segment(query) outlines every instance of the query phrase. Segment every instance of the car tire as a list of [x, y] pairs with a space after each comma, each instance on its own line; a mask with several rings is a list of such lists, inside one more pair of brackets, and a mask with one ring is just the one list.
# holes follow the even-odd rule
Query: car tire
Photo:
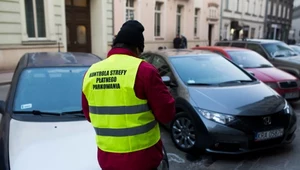
[[193, 122], [191, 117], [185, 112], [178, 112], [170, 125], [171, 137], [173, 142], [176, 147], [177, 148], [182, 151], [188, 153], [193, 153], [196, 151], [197, 135], [196, 129]]

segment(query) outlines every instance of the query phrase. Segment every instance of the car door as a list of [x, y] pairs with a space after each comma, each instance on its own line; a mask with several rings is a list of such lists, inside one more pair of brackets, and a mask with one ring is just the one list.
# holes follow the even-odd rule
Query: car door
[[[162, 56], [158, 55], [154, 55], [153, 57], [152, 64], [158, 71], [161, 77], [165, 76], [169, 76], [171, 80], [172, 84], [177, 84], [175, 77], [171, 69], [169, 64], [164, 60]], [[167, 86], [170, 92], [175, 99], [178, 95], [177, 90], [177, 86]]]

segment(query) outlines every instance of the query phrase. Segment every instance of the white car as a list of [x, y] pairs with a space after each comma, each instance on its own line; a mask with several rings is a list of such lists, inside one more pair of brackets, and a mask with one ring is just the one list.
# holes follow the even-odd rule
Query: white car
[[81, 110], [81, 93], [82, 79], [84, 74], [90, 65], [101, 60], [100, 58], [94, 55], [85, 53], [28, 53], [21, 58], [15, 71], [7, 98], [6, 102], [0, 100], [0, 170], [101, 170], [97, 160], [97, 148], [95, 140], [95, 133], [93, 127], [85, 118]]

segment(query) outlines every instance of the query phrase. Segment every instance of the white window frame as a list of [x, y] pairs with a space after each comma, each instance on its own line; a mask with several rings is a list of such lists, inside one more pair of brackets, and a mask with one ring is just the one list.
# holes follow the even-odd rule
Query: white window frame
[[[194, 32], [193, 30], [194, 37], [198, 38], [199, 36], [199, 23], [200, 15], [199, 17], [200, 13], [200, 8], [195, 8], [194, 19]], [[195, 28], [196, 30], [196, 35], [195, 32]]]
[[250, 0], [246, 0], [247, 6], [247, 12], [249, 15], [250, 11]]
[[[125, 1], [124, 0], [125, 4], [125, 21], [132, 20], [134, 20], [136, 16], [135, 11], [136, 13], [135, 8], [135, 2], [136, 4], [135, 0], [132, 0], [133, 2], [133, 7], [127, 6], [126, 5], [127, 0]], [[127, 10], [132, 11], [133, 11], [133, 18], [131, 19], [127, 19]], [[128, 1], [132, 1], [130, 0], [128, 0]]]
[[[159, 22], [160, 30], [160, 35], [157, 35], [156, 31], [156, 27], [155, 26], [154, 35], [156, 37], [162, 37], [162, 27], [163, 29], [162, 25], [162, 21], [163, 17], [162, 16], [162, 12], [163, 2], [156, 1], [155, 4], [155, 8], [154, 23], [154, 27], [157, 23], [156, 18], [156, 14], [160, 15], [160, 24]], [[160, 10], [158, 10], [156, 9], [156, 5], [159, 5], [160, 6]]]
[[[181, 35], [182, 33], [182, 20], [183, 16], [182, 18], [183, 14], [182, 16], [182, 9], [185, 7], [182, 5], [177, 5], [176, 10], [176, 36], [177, 34]], [[177, 28], [178, 24], [177, 21], [177, 17], [181, 17], [180, 18], [179, 28], [180, 26], [179, 30], [179, 34]], [[180, 12], [178, 12], [178, 8], [180, 8]]]
[[[49, 40], [49, 27], [49, 16], [54, 14], [52, 12], [51, 14], [48, 8], [49, 3], [53, 5], [52, 2], [53, 4], [52, 0], [44, 0], [44, 7], [45, 25], [45, 37], [29, 37], [27, 31], [27, 23], [26, 16], [25, 1], [23, 0], [21, 0], [20, 3], [21, 25], [22, 23], [22, 40], [25, 41], [42, 41]], [[32, 0], [33, 2], [34, 21], [35, 32], [35, 36], [39, 35], [38, 34], [38, 29], [37, 31], [38, 26], [37, 25], [36, 6], [36, 0]]]

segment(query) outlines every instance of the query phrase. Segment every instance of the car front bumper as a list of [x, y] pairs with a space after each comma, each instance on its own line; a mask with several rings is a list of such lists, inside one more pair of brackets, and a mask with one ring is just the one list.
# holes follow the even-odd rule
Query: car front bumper
[[[280, 115], [285, 117], [285, 121], [282, 117], [278, 117], [277, 122], [274, 122], [274, 125], [262, 126], [264, 125], [259, 125], [259, 122], [253, 122], [255, 121], [250, 119], [251, 123], [240, 120], [230, 125], [224, 125], [205, 119], [202, 120], [206, 126], [208, 134], [205, 136], [209, 139], [204, 149], [208, 152], [212, 153], [231, 154], [240, 154], [258, 151], [276, 147], [286, 144], [290, 143], [294, 140], [295, 136], [295, 132], [297, 128], [297, 119], [295, 113], [289, 115]], [[284, 136], [276, 138], [258, 142], [254, 141], [255, 132], [277, 129], [278, 128], [284, 128]], [[201, 136], [199, 140], [205, 140]], [[196, 146], [200, 148], [204, 146]], [[258, 126], [252, 126], [256, 124]]]

